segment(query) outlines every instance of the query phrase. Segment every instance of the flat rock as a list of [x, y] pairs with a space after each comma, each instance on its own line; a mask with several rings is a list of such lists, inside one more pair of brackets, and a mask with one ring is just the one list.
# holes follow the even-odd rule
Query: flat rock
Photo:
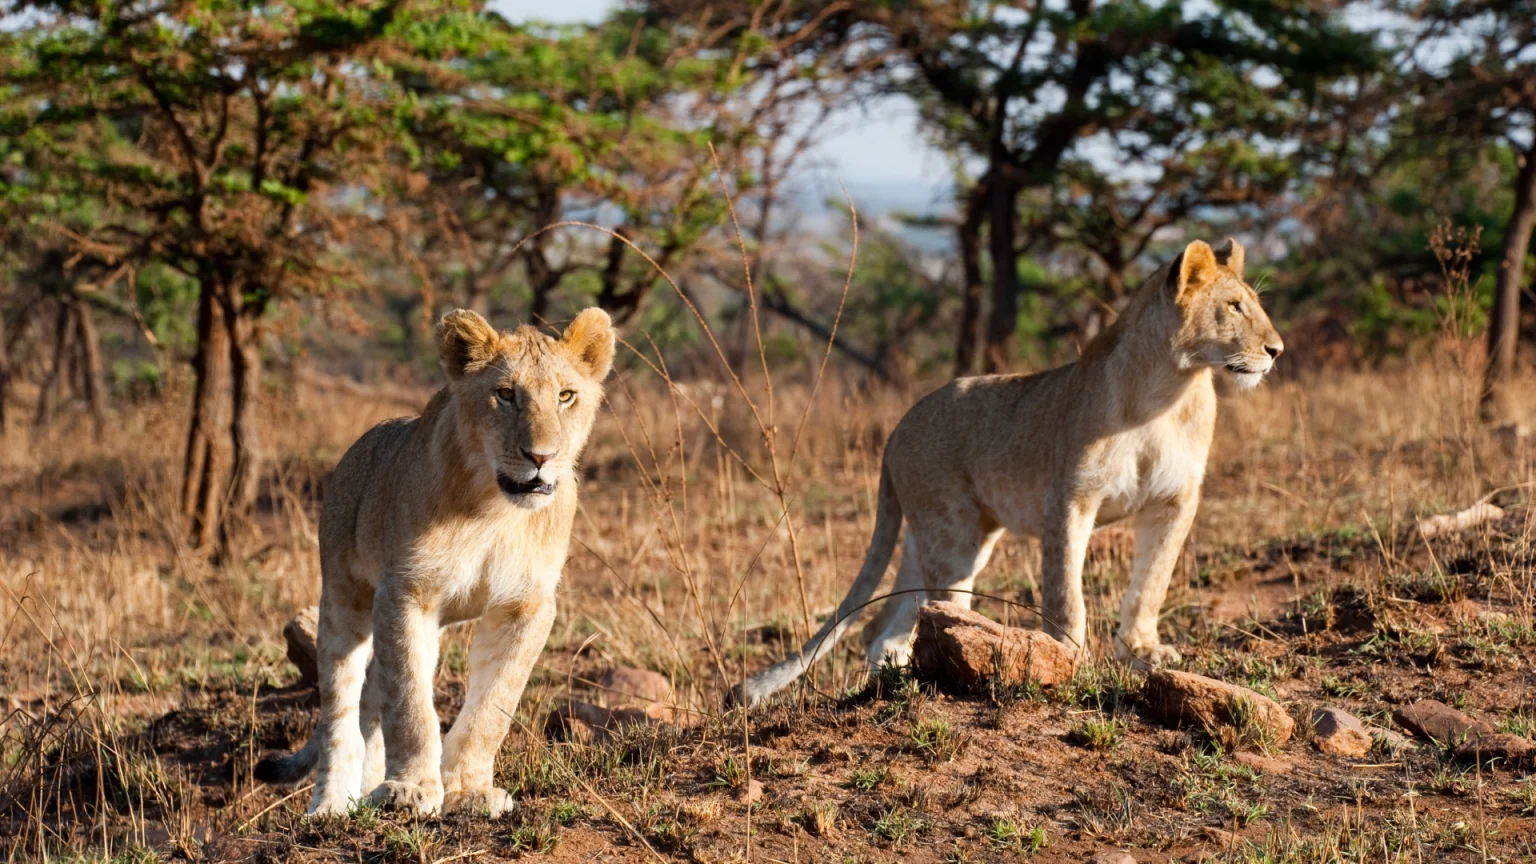
[[1088, 860], [1088, 864], [1137, 864], [1136, 860], [1133, 856], [1126, 852], [1117, 850], [1098, 852]]
[[598, 683], [601, 688], [618, 701], [645, 706], [657, 703], [670, 704], [673, 700], [673, 689], [668, 679], [657, 672], [635, 668], [616, 668], [606, 673]]
[[316, 641], [318, 628], [318, 607], [312, 606], [301, 610], [284, 627], [282, 632], [287, 646], [287, 657], [299, 671], [302, 684], [312, 685], [318, 682]]
[[1536, 744], [1523, 737], [1506, 733], [1494, 732], [1490, 734], [1475, 735], [1457, 746], [1453, 754], [1459, 759], [1481, 762], [1492, 760], [1500, 760], [1516, 766], [1526, 766], [1536, 763]]
[[1294, 767], [1293, 763], [1289, 760], [1264, 756], [1256, 753], [1242, 751], [1233, 754], [1231, 758], [1237, 763], [1262, 774], [1283, 775], [1291, 773]]
[[1494, 734], [1494, 730], [1489, 724], [1475, 719], [1439, 701], [1426, 699], [1394, 710], [1393, 717], [1396, 722], [1414, 734], [1434, 741], [1446, 747], [1454, 747], [1473, 738]]
[[1281, 706], [1273, 700], [1250, 689], [1191, 673], [1159, 669], [1148, 673], [1145, 692], [1150, 707], [1164, 722], [1197, 724], [1211, 730], [1223, 727], [1241, 727], [1243, 718], [1248, 717], [1253, 725], [1265, 731], [1273, 744], [1284, 744], [1294, 733], [1295, 722]]
[[1389, 754], [1395, 754], [1400, 750], [1417, 746], [1409, 738], [1394, 730], [1378, 727], [1371, 727], [1370, 732], [1376, 745]]
[[1352, 714], [1337, 708], [1323, 707], [1315, 710], [1312, 719], [1315, 746], [1323, 753], [1346, 758], [1360, 758], [1369, 753], [1374, 743], [1373, 738], [1361, 721]]
[[576, 700], [572, 700], [550, 714], [545, 725], [545, 735], [552, 740], [568, 741], [576, 743], [601, 743], [610, 740], [626, 726], [648, 724], [655, 725], [658, 721], [641, 708], [633, 706], [622, 706], [605, 708]]
[[1043, 632], [1004, 626], [957, 604], [946, 602], [933, 602], [920, 607], [913, 656], [914, 671], [920, 679], [934, 682], [944, 689], [956, 691], [969, 690], [991, 679], [1007, 687], [1025, 684], [1054, 685], [1069, 681], [1076, 670], [1076, 658], [1071, 650]]

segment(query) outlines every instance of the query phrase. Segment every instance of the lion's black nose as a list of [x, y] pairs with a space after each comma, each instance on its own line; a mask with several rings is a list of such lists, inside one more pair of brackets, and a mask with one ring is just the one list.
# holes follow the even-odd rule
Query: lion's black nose
[[1278, 343], [1274, 344], [1266, 344], [1265, 349], [1268, 355], [1273, 359], [1277, 358], [1283, 352], [1283, 344]]
[[524, 449], [522, 451], [524, 456], [538, 467], [542, 467], [553, 458], [557, 454], [554, 452], [541, 452]]

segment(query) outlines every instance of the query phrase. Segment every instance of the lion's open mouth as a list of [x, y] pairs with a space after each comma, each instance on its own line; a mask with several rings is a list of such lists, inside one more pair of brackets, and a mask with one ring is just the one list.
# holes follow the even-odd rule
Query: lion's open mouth
[[526, 482], [518, 481], [504, 474], [498, 473], [497, 478], [498, 485], [503, 492], [510, 496], [541, 495], [551, 495], [555, 490], [555, 482], [536, 479]]

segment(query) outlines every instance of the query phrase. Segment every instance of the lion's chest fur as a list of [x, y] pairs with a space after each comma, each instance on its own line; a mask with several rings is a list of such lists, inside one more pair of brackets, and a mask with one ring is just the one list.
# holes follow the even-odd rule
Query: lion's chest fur
[[1198, 487], [1202, 481], [1214, 424], [1214, 398], [1196, 391], [1187, 396], [1188, 405], [1182, 404], [1149, 422], [1103, 440], [1102, 447], [1089, 449], [1079, 469], [1077, 488], [1100, 500], [1096, 522], [1102, 525], [1133, 515], [1153, 501], [1170, 501]]
[[569, 531], [558, 531], [559, 513], [539, 515], [552, 517], [529, 526], [530, 518], [517, 513], [508, 518], [473, 520], [431, 527], [416, 540], [399, 568], [400, 578], [413, 584], [427, 605], [440, 607], [444, 623], [479, 617], [489, 607], [521, 604], [526, 598], [552, 595], [560, 577], [566, 555]]

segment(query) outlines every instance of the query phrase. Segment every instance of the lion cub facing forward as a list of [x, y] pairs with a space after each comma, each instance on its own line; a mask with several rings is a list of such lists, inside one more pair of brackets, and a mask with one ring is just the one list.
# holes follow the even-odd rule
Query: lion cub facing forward
[[[558, 340], [527, 326], [500, 333], [473, 311], [451, 311], [437, 326], [440, 360], [450, 380], [418, 418], [386, 421], [362, 436], [342, 458], [330, 480], [320, 524], [322, 586], [317, 645], [321, 710], [315, 732], [299, 753], [263, 760], [256, 776], [270, 782], [294, 782], [318, 767], [309, 813], [344, 813], [365, 791], [376, 805], [427, 813], [443, 809], [501, 814], [512, 805], [511, 797], [493, 784], [493, 766], [526, 682], [548, 636], [577, 501], [574, 466], [592, 427], [616, 348], [608, 315], [595, 307], [579, 314]], [[442, 626], [479, 617], [471, 648], [469, 685], [462, 710], [445, 739], [441, 739], [432, 686]]]
[[871, 664], [906, 661], [919, 604], [926, 598], [970, 604], [970, 590], [1004, 530], [1041, 538], [1044, 629], [1073, 648], [1082, 648], [1087, 634], [1081, 572], [1089, 537], [1096, 526], [1129, 517], [1135, 526], [1135, 554], [1130, 584], [1122, 602], [1115, 652], [1120, 659], [1153, 666], [1178, 660], [1175, 650], [1158, 642], [1157, 621], [1170, 576], [1194, 516], [1216, 418], [1213, 370], [1225, 370], [1244, 389], [1257, 385], [1284, 347], [1254, 292], [1243, 280], [1244, 249], [1232, 240], [1220, 253], [1195, 240], [1172, 265], [1142, 287], [1114, 325], [1087, 345], [1078, 362], [1039, 374], [962, 378], [921, 399], [895, 427], [885, 447], [874, 532], [862, 569], [832, 618], [794, 655], [745, 682], [736, 697], [752, 705], [790, 684], [849, 631], [860, 608], [868, 603], [888, 566], [905, 517], [909, 527], [894, 590], [911, 592], [887, 600], [868, 658]]

